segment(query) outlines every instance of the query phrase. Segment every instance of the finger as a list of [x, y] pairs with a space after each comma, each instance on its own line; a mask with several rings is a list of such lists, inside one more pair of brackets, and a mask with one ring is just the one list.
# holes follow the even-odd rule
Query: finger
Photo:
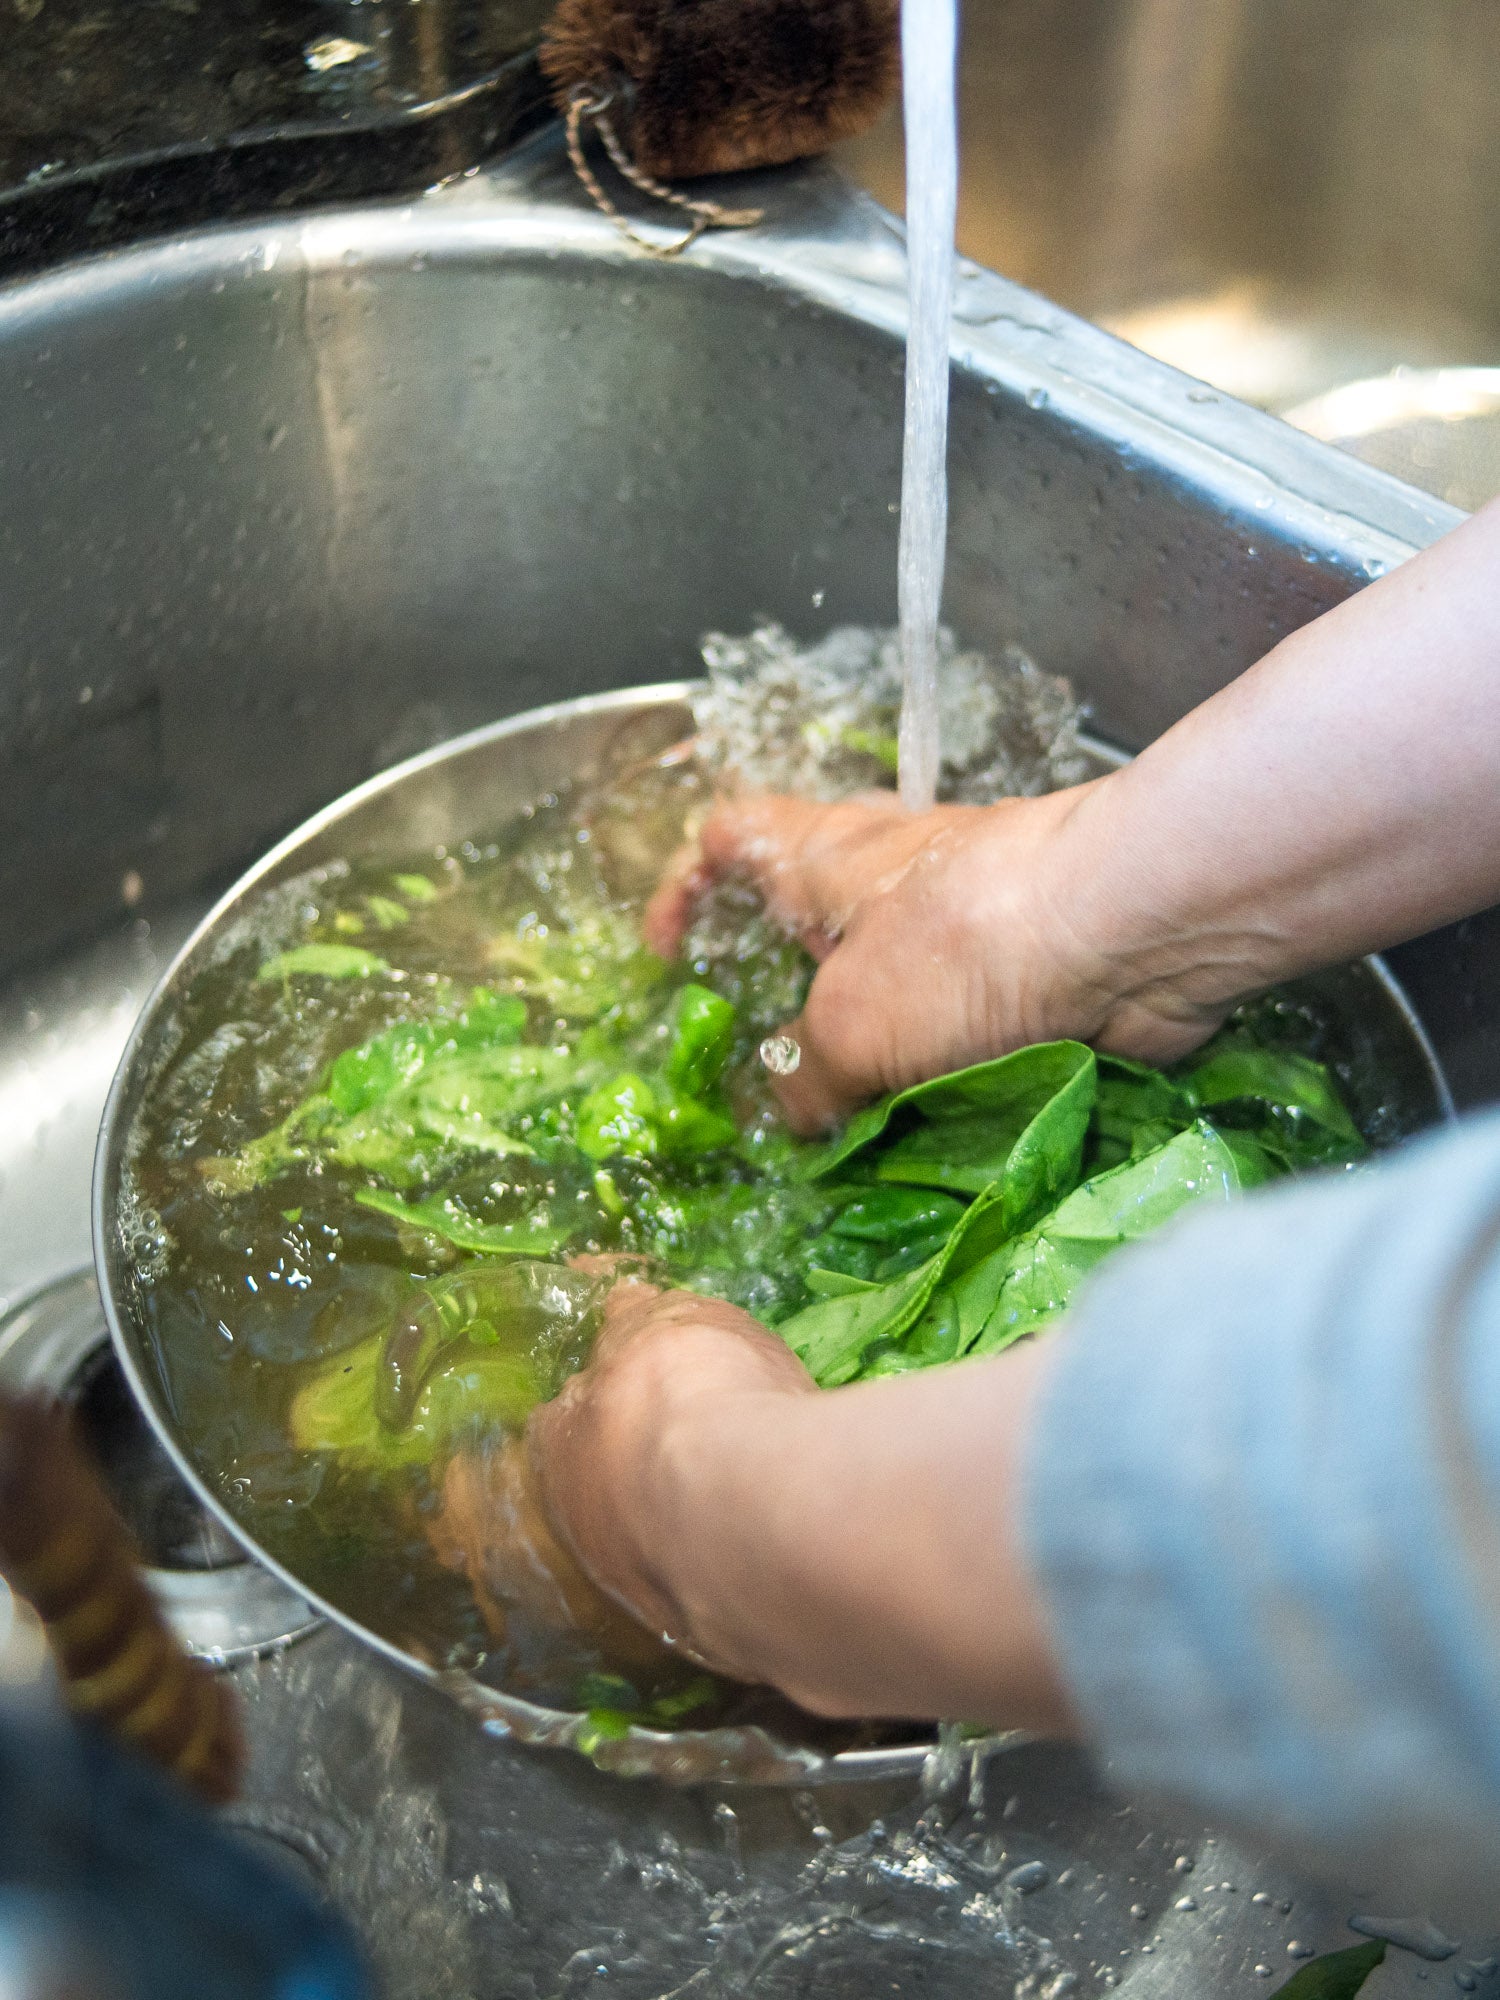
[[679, 848], [669, 860], [642, 916], [642, 934], [647, 947], [666, 960], [677, 956], [698, 902], [712, 884], [712, 873], [705, 864], [699, 845], [695, 842]]
[[665, 1295], [660, 1288], [633, 1276], [625, 1276], [612, 1286], [605, 1299], [601, 1326], [593, 1347], [591, 1359], [594, 1364], [602, 1363], [620, 1348], [652, 1314]]
[[797, 1042], [801, 1055], [795, 1070], [785, 1075], [773, 1076], [772, 1085], [790, 1129], [800, 1137], [824, 1137], [833, 1130], [861, 1100], [861, 1093], [832, 1065], [808, 1027], [805, 1013], [781, 1032]]
[[704, 866], [715, 877], [734, 875], [753, 881], [774, 916], [805, 940], [825, 939], [836, 930], [847, 898], [844, 871], [838, 871], [836, 880], [829, 870], [831, 819], [839, 809], [797, 798], [762, 794], [719, 803], [699, 835]]

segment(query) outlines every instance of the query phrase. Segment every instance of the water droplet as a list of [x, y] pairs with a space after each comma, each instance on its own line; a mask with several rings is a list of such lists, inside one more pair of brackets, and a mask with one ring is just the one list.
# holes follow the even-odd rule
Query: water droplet
[[1046, 407], [1049, 400], [1047, 392], [1038, 385], [1028, 390], [1025, 400], [1028, 406], [1033, 409], [1041, 409]]
[[1006, 1874], [1002, 1886], [1013, 1890], [1018, 1894], [1027, 1895], [1045, 1888], [1051, 1880], [1049, 1868], [1038, 1860], [1020, 1865]]
[[1286, 1949], [1288, 1957], [1298, 1960], [1312, 1957], [1314, 1953], [1314, 1947], [1298, 1939], [1293, 1939], [1288, 1942]]
[[1196, 1911], [1199, 1907], [1196, 1899], [1190, 1896], [1182, 1896], [1176, 1900], [1173, 1906], [1177, 1911], [1188, 1912]]
[[801, 1051], [799, 1043], [789, 1035], [774, 1035], [762, 1041], [759, 1051], [761, 1062], [771, 1074], [778, 1076], [788, 1076], [796, 1072], [801, 1063]]

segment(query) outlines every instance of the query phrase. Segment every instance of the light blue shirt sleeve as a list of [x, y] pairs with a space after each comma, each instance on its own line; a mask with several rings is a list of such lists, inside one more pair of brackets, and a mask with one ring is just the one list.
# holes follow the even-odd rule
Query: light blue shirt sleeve
[[1277, 1189], [1192, 1215], [1101, 1269], [1061, 1332], [1026, 1471], [1026, 1530], [1068, 1682], [1114, 1782], [1131, 1791], [1175, 1798], [1227, 1828], [1251, 1828], [1348, 1881], [1403, 1890], [1403, 1901], [1492, 1907], [1500, 1868], [1500, 1116], [1486, 1115], [1358, 1172]]

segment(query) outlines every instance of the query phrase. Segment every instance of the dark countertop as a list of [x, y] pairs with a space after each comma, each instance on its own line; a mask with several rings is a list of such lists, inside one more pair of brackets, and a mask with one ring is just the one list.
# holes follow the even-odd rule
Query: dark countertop
[[416, 190], [492, 155], [536, 123], [546, 107], [531, 51], [552, 0], [0, 0], [0, 276], [148, 233], [278, 207]]

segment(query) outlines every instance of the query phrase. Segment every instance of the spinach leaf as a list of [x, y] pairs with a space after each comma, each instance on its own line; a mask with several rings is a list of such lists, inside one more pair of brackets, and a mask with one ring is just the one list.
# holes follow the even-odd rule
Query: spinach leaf
[[731, 1054], [737, 1023], [737, 1011], [732, 1003], [705, 987], [690, 982], [681, 988], [674, 1012], [670, 1045], [662, 1070], [673, 1086], [693, 1097], [701, 1097], [716, 1084]]
[[1090, 1168], [1093, 1173], [1138, 1157], [1163, 1144], [1194, 1121], [1197, 1106], [1193, 1096], [1161, 1072], [1126, 1058], [1101, 1054], [1097, 1056], [1098, 1086], [1089, 1129]]
[[976, 1199], [964, 1213], [941, 1250], [915, 1270], [875, 1289], [820, 1299], [777, 1325], [777, 1329], [821, 1386], [832, 1387], [854, 1378], [866, 1353], [879, 1343], [897, 1341], [921, 1315], [935, 1289], [949, 1274], [957, 1277], [989, 1253], [1009, 1234], [1002, 1186], [997, 1183]]
[[438, 1195], [413, 1203], [381, 1190], [363, 1187], [353, 1197], [359, 1205], [389, 1217], [413, 1229], [433, 1235], [463, 1250], [491, 1255], [519, 1255], [547, 1258], [565, 1243], [568, 1233], [533, 1215], [516, 1222], [488, 1223], [469, 1214], [451, 1195]]
[[1040, 1044], [896, 1094], [854, 1117], [842, 1137], [815, 1155], [807, 1170], [809, 1178], [824, 1178], [858, 1158], [883, 1181], [920, 1186], [974, 1196], [997, 1186], [1006, 1230], [1018, 1230], [1062, 1196], [1078, 1179], [1098, 1075], [1094, 1055], [1079, 1042]]
[[416, 873], [398, 873], [392, 876], [394, 887], [409, 901], [415, 903], [428, 903], [437, 899], [439, 891], [433, 881], [427, 875]]
[[817, 1298], [837, 1298], [880, 1289], [875, 1283], [835, 1269], [813, 1265], [808, 1268], [804, 1275], [808, 1290]]
[[941, 1191], [878, 1184], [857, 1188], [829, 1225], [830, 1235], [892, 1248], [915, 1235], [927, 1235], [939, 1230], [946, 1234], [964, 1213], [965, 1203]]
[[1374, 1970], [1385, 1961], [1386, 1945], [1382, 1940], [1372, 1942], [1322, 1956], [1303, 1966], [1271, 1996], [1271, 2000], [1353, 2000]]
[[[804, 1169], [809, 1179], [827, 1176], [878, 1143], [884, 1148], [878, 1170], [882, 1178], [947, 1187], [962, 1193], [977, 1193], [999, 1177], [1011, 1152], [1029, 1125], [1061, 1091], [1084, 1075], [1088, 1078], [1080, 1093], [1092, 1103], [1095, 1072], [1094, 1054], [1079, 1042], [1062, 1041], [1035, 1045], [898, 1092], [854, 1115], [842, 1135], [815, 1154]], [[884, 1171], [894, 1155], [906, 1170]]]
[[344, 1051], [331, 1063], [325, 1089], [338, 1112], [350, 1117], [411, 1082], [437, 1058], [458, 1052], [518, 1044], [526, 1026], [526, 1004], [516, 995], [498, 995], [477, 987], [464, 1007], [431, 1019], [397, 1023], [365, 1043]]
[[651, 1081], [628, 1070], [595, 1087], [578, 1106], [575, 1124], [576, 1143], [588, 1158], [598, 1161], [617, 1156], [643, 1158], [692, 1156], [734, 1145], [740, 1135], [731, 1115], [679, 1091], [664, 1077]]
[[360, 947], [332, 942], [311, 942], [281, 952], [262, 965], [256, 975], [259, 982], [299, 975], [317, 976], [330, 979], [344, 979], [371, 975], [391, 971], [388, 961]]
[[1201, 1200], [1225, 1201], [1265, 1176], [1254, 1158], [1201, 1120], [1156, 1151], [1108, 1171], [1081, 1185], [1036, 1226], [974, 1267], [956, 1290], [961, 1352], [994, 1353], [1035, 1330], [1064, 1310], [1078, 1284], [1110, 1250], [1153, 1233], [1185, 1206]]
[[300, 1451], [336, 1453], [355, 1465], [383, 1471], [433, 1463], [466, 1430], [495, 1424], [518, 1428], [545, 1389], [534, 1361], [524, 1353], [497, 1347], [478, 1350], [463, 1342], [441, 1360], [418, 1392], [406, 1427], [394, 1432], [380, 1422], [375, 1404], [385, 1337], [377, 1335], [314, 1369], [292, 1397], [288, 1420], [289, 1440]]
[[1261, 1046], [1241, 1029], [1230, 1028], [1216, 1036], [1179, 1073], [1184, 1088], [1205, 1108], [1243, 1104], [1262, 1107], [1258, 1136], [1281, 1156], [1285, 1167], [1346, 1163], [1362, 1158], [1367, 1148], [1323, 1065], [1300, 1053]]

